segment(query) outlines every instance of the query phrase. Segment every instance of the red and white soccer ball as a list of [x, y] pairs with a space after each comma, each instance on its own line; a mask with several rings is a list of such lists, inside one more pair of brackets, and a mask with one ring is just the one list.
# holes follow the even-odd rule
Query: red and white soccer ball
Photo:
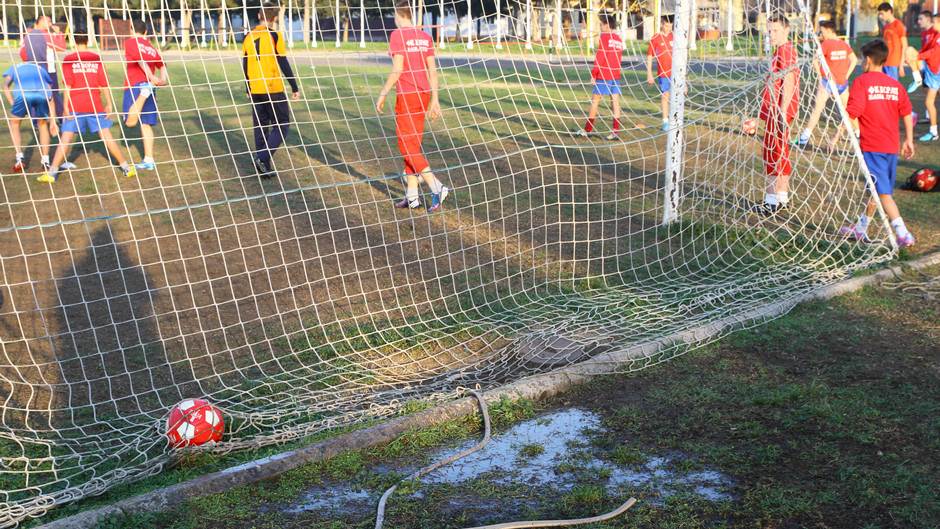
[[936, 173], [931, 168], [921, 168], [914, 172], [911, 177], [910, 183], [913, 190], [924, 192], [929, 192], [936, 186], [938, 177]]
[[742, 131], [747, 135], [752, 135], [756, 134], [758, 125], [756, 119], [752, 118], [748, 118], [743, 121], [742, 126]]
[[166, 433], [170, 443], [175, 448], [202, 445], [211, 442], [217, 442], [221, 441], [224, 430], [223, 416], [221, 411], [204, 399], [188, 399], [180, 402], [171, 409], [167, 422], [167, 429]]

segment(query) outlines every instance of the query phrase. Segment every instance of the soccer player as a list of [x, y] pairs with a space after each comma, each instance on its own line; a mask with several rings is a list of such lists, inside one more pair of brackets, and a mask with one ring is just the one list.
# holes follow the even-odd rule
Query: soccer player
[[8, 123], [15, 152], [15, 162], [12, 170], [15, 174], [25, 172], [25, 164], [20, 127], [22, 119], [34, 120], [38, 131], [38, 141], [40, 148], [42, 165], [45, 169], [50, 163], [49, 155], [51, 135], [57, 134], [56, 118], [51, 79], [46, 69], [33, 62], [28, 62], [12, 66], [3, 73], [3, 92], [10, 106], [11, 116]]
[[63, 76], [66, 85], [64, 97], [66, 116], [61, 128], [60, 142], [48, 171], [37, 178], [37, 182], [50, 183], [56, 182], [61, 165], [76, 134], [83, 141], [85, 135], [97, 133], [103, 141], [107, 149], [120, 166], [126, 177], [136, 177], [136, 168], [127, 162], [110, 130], [113, 123], [108, 116], [112, 113], [114, 105], [105, 70], [99, 55], [87, 49], [88, 37], [87, 33], [78, 33], [73, 36], [77, 51], [65, 57], [62, 64]]
[[932, 27], [922, 30], [922, 44], [920, 52], [915, 52], [912, 47], [907, 49], [908, 63], [915, 72], [919, 69], [919, 74], [907, 89], [909, 93], [913, 92], [922, 84], [927, 88], [927, 94], [925, 100], [926, 113], [929, 119], [930, 127], [929, 131], [920, 137], [919, 141], [924, 142], [937, 141], [940, 137], [938, 133], [938, 121], [936, 103], [936, 98], [940, 85], [940, 17], [934, 17], [928, 10], [919, 15], [918, 20], [929, 20]]
[[[647, 52], [647, 82], [651, 85], [655, 83], [660, 93], [660, 102], [662, 114], [662, 131], [668, 130], [669, 121], [669, 101], [671, 85], [671, 76], [673, 37], [673, 20], [671, 15], [661, 16], [660, 32], [653, 36], [650, 41]], [[657, 65], [657, 75], [654, 80], [652, 66], [655, 58]]]
[[158, 115], [154, 91], [157, 86], [167, 85], [167, 70], [159, 53], [146, 38], [146, 24], [142, 19], [133, 20], [133, 36], [124, 41], [124, 50], [127, 67], [127, 77], [123, 97], [123, 111], [126, 116], [125, 123], [128, 127], [133, 127], [140, 123], [144, 154], [142, 162], [136, 165], [136, 169], [155, 170], [154, 149], [154, 135], [153, 128], [158, 122]]
[[902, 58], [904, 51], [908, 46], [907, 39], [906, 28], [902, 22], [895, 18], [894, 11], [892, 5], [887, 2], [882, 2], [877, 9], [877, 18], [884, 24], [883, 31], [883, 39], [889, 50], [888, 56], [883, 67], [883, 72], [890, 77], [896, 80], [905, 75], [902, 63]]
[[421, 206], [418, 191], [418, 174], [432, 192], [431, 206], [427, 208], [428, 213], [440, 210], [450, 190], [436, 178], [422, 152], [422, 142], [426, 116], [435, 121], [441, 114], [438, 92], [438, 81], [432, 37], [415, 26], [412, 20], [411, 6], [408, 0], [398, 0], [395, 4], [395, 21], [397, 28], [391, 33], [389, 41], [389, 53], [392, 58], [392, 69], [377, 99], [376, 110], [382, 114], [387, 96], [394, 86], [396, 90], [396, 131], [399, 149], [404, 161], [404, 174], [406, 181], [406, 197], [395, 204], [396, 208], [416, 209]]
[[818, 60], [814, 61], [815, 66], [819, 69], [822, 78], [816, 95], [814, 108], [806, 126], [798, 140], [798, 145], [803, 146], [807, 145], [816, 126], [824, 110], [829, 97], [839, 97], [845, 106], [848, 100], [848, 74], [854, 70], [858, 61], [850, 45], [837, 37], [835, 24], [831, 19], [819, 22], [821, 38], [821, 50], [832, 77], [828, 78]]
[[[912, 106], [904, 87], [896, 80], [883, 73], [883, 67], [889, 53], [886, 43], [879, 38], [864, 45], [861, 50], [865, 60], [863, 68], [865, 73], [856, 78], [851, 87], [847, 112], [852, 119], [857, 119], [860, 133], [860, 145], [867, 166], [875, 185], [875, 190], [896, 234], [898, 246], [902, 248], [913, 246], [916, 240], [906, 227], [893, 196], [899, 150], [908, 159], [914, 156]], [[870, 221], [878, 206], [873, 198], [868, 204], [866, 212], [860, 216], [856, 224], [841, 229], [840, 234], [862, 241], [867, 240], [867, 231]], [[899, 146], [898, 118], [904, 119], [905, 141]]]
[[63, 110], [56, 67], [56, 53], [66, 51], [63, 35], [59, 33], [58, 26], [52, 24], [50, 17], [43, 15], [38, 17], [33, 27], [24, 38], [22, 53], [24, 61], [33, 62], [46, 70], [50, 77], [57, 116], [63, 116]]
[[621, 111], [620, 100], [621, 88], [620, 83], [622, 55], [624, 46], [620, 36], [615, 32], [617, 20], [605, 12], [599, 15], [601, 32], [599, 44], [591, 74], [594, 82], [591, 104], [587, 121], [583, 129], [578, 131], [579, 135], [586, 136], [593, 131], [595, 121], [602, 98], [606, 96], [610, 96], [613, 112], [612, 132], [607, 136], [608, 140], [615, 140], [620, 129], [620, 119]]
[[290, 106], [284, 91], [284, 77], [291, 86], [293, 101], [300, 101], [300, 93], [297, 81], [287, 57], [285, 40], [281, 34], [273, 29], [279, 15], [279, 7], [275, 2], [266, 1], [261, 4], [259, 25], [246, 35], [243, 45], [243, 67], [253, 111], [254, 139], [256, 150], [254, 164], [259, 177], [268, 178], [276, 176], [272, 163], [273, 153], [285, 140], [290, 124]]
[[797, 53], [789, 38], [789, 22], [786, 17], [777, 15], [768, 19], [768, 28], [771, 44], [775, 49], [771, 62], [771, 73], [762, 96], [760, 117], [765, 123], [765, 129], [762, 145], [762, 156], [767, 177], [767, 185], [764, 201], [752, 207], [752, 211], [764, 215], [772, 215], [789, 205], [789, 181], [792, 170], [790, 159], [789, 127], [797, 112], [799, 87], [799, 72], [797, 64]]
[[911, 67], [913, 80], [908, 87], [908, 93], [914, 93], [923, 83], [923, 63], [918, 59], [917, 55], [927, 51], [936, 44], [937, 31], [934, 28], [934, 18], [932, 12], [928, 10], [924, 10], [919, 13], [917, 19], [917, 24], [921, 31], [921, 47], [919, 51], [910, 46], [905, 48], [904, 57], [906, 65]]

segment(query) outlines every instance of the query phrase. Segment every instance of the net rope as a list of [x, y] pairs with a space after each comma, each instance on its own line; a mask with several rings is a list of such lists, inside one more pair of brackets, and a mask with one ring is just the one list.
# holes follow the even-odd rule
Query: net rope
[[[872, 222], [870, 245], [842, 240], [838, 228], [857, 219], [869, 197], [855, 137], [846, 131], [838, 105], [828, 103], [808, 148], [793, 149], [792, 203], [786, 216], [761, 217], [747, 211], [766, 187], [759, 138], [740, 133], [743, 119], [757, 117], [769, 63], [764, 32], [767, 9], [788, 15], [798, 56], [800, 109], [790, 131], [803, 130], [821, 77], [811, 64], [819, 49], [805, 4], [745, 1], [728, 23], [728, 5], [698, 0], [698, 38], [690, 45], [677, 220], [664, 225], [666, 140], [656, 88], [647, 83], [645, 59], [651, 25], [642, 12], [672, 12], [674, 5], [606, 4], [620, 19], [624, 40], [622, 132], [610, 141], [610, 106], [603, 103], [594, 136], [576, 137], [587, 115], [599, 5], [499, 0], [482, 19], [476, 3], [426, 2], [414, 7], [436, 42], [443, 118], [427, 125], [423, 149], [436, 175], [452, 190], [441, 213], [394, 210], [391, 203], [404, 195], [393, 113], [375, 112], [375, 99], [391, 67], [386, 42], [393, 25], [389, 3], [309, 2], [313, 22], [305, 40], [302, 2], [284, 3], [289, 57], [301, 90], [285, 145], [273, 157], [278, 178], [261, 180], [254, 174], [252, 120], [240, 60], [245, 15], [256, 22], [257, 8], [208, 2], [114, 1], [109, 14], [96, 3], [43, 2], [4, 4], [3, 63], [18, 63], [15, 28], [44, 13], [82, 31], [92, 19], [97, 43], [106, 43], [101, 24], [144, 17], [168, 66], [170, 85], [156, 89], [160, 118], [156, 134], [156, 169], [126, 179], [95, 136], [83, 135], [68, 157], [77, 165], [51, 186], [33, 181], [43, 171], [28, 120], [22, 124], [27, 172], [0, 176], [0, 399], [0, 527], [9, 527], [63, 504], [163, 471], [180, 453], [168, 447], [164, 430], [168, 410], [183, 398], [206, 397], [226, 412], [225, 440], [202, 450], [220, 453], [296, 440], [325, 430], [401, 413], [413, 399], [436, 402], [454, 398], [459, 387], [492, 387], [730, 317], [745, 318], [771, 303], [787, 302], [896, 255], [882, 218]], [[703, 344], [699, 341], [608, 366], [612, 373], [642, 369]], [[126, 66], [120, 50], [99, 50], [119, 107]], [[116, 119], [112, 131], [130, 161], [141, 161], [140, 132]], [[0, 137], [0, 164], [14, 159], [9, 136]], [[9, 124], [11, 106], [3, 99], [4, 120]]]

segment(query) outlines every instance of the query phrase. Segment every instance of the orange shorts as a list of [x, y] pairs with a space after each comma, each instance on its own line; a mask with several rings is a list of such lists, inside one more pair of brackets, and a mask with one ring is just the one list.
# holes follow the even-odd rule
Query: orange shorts
[[396, 116], [396, 131], [399, 149], [404, 161], [404, 173], [409, 174], [418, 174], [428, 168], [429, 164], [422, 154], [422, 143], [425, 124], [425, 118], [430, 100], [430, 92], [412, 92], [410, 93], [398, 93], [395, 106]]

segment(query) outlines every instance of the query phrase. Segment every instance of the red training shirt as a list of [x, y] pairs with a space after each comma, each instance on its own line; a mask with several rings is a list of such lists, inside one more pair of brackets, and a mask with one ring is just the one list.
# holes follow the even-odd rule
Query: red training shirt
[[433, 40], [429, 34], [415, 27], [407, 27], [394, 30], [390, 35], [389, 48], [389, 55], [393, 57], [397, 55], [404, 55], [404, 66], [403, 71], [397, 83], [396, 89], [398, 93], [430, 92], [430, 84], [427, 73], [427, 57], [434, 56]]
[[921, 45], [920, 52], [925, 52], [927, 51], [936, 44], [936, 37], [938, 36], [938, 32], [932, 27], [929, 28], [921, 32]]
[[911, 113], [912, 107], [908, 94], [901, 84], [882, 72], [866, 72], [856, 78], [851, 87], [846, 110], [851, 118], [859, 120], [861, 150], [867, 152], [897, 154], [900, 148], [898, 119]]
[[655, 57], [657, 62], [657, 76], [663, 78], [671, 78], [673, 35], [671, 32], [666, 35], [658, 33], [651, 38], [647, 52], [647, 56]]
[[592, 71], [592, 78], [598, 80], [619, 80], [621, 76], [621, 65], [624, 46], [619, 34], [612, 32], [601, 33], [600, 41]]
[[883, 36], [889, 51], [885, 66], [894, 67], [900, 66], [903, 52], [901, 39], [906, 36], [906, 28], [900, 20], [896, 19], [884, 27]]
[[62, 65], [64, 81], [69, 88], [69, 103], [66, 113], [78, 114], [87, 113], [104, 113], [104, 108], [101, 99], [101, 89], [109, 87], [104, 67], [98, 54], [90, 51], [78, 51], [65, 57]]
[[[793, 120], [797, 113], [799, 94], [799, 71], [796, 67], [797, 61], [797, 53], [792, 43], [788, 41], [775, 50], [771, 63], [771, 73], [775, 77], [769, 80], [763, 93], [760, 117], [765, 121], [769, 120], [771, 108], [777, 109], [786, 107], [786, 121], [789, 122]], [[790, 101], [785, 104], [782, 100], [785, 75], [795, 75], [794, 91]], [[777, 100], [771, 102], [771, 90]], [[780, 72], [787, 72], [787, 74], [776, 76]]]
[[148, 66], [152, 72], [164, 66], [162, 58], [157, 50], [146, 38], [140, 37], [129, 38], [124, 41], [124, 52], [127, 63], [127, 78], [125, 83], [125, 87], [134, 86], [138, 84], [148, 82], [147, 75], [138, 63], [143, 60]]
[[[850, 58], [855, 55], [849, 44], [839, 39], [827, 39], [822, 41], [821, 45], [823, 54], [827, 64], [832, 74], [834, 82], [839, 85], [843, 85], [847, 83], [849, 73]], [[821, 68], [820, 73], [825, 77], [824, 73]]]

